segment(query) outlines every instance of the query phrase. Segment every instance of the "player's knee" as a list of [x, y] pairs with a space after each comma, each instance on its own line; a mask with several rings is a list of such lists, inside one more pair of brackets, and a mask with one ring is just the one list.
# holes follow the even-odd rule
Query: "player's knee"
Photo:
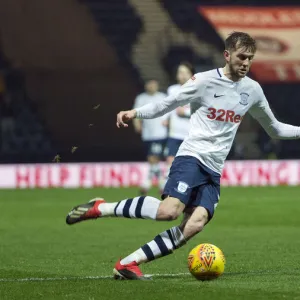
[[176, 220], [180, 214], [179, 215], [178, 211], [174, 208], [167, 210], [163, 208], [159, 208], [158, 212], [157, 217], [158, 220], [162, 220], [169, 221]]
[[181, 215], [182, 211], [182, 209], [180, 205], [175, 205], [177, 204], [171, 205], [167, 204], [162, 201], [158, 209], [156, 220], [161, 220], [170, 221], [175, 220]]

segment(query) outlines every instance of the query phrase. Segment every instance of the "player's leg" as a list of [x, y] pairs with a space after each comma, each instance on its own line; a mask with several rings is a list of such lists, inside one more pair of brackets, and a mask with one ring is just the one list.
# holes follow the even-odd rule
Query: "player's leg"
[[160, 166], [159, 164], [160, 160], [159, 156], [155, 155], [148, 155], [147, 157], [148, 169], [148, 173], [144, 180], [141, 184], [140, 189], [140, 194], [142, 195], [146, 195], [151, 187], [154, 178], [158, 178], [158, 177], [160, 174]]
[[140, 189], [140, 193], [141, 195], [145, 195], [147, 194], [149, 189], [151, 188], [153, 179], [155, 178], [159, 179], [161, 174], [160, 167], [160, 156], [162, 155], [163, 149], [163, 141], [158, 140], [156, 141], [146, 142], [147, 151], [148, 173], [145, 179], [142, 183]]
[[133, 218], [145, 218], [157, 220], [175, 220], [182, 212], [189, 202], [193, 191], [193, 187], [199, 185], [202, 181], [201, 174], [199, 173], [198, 160], [193, 157], [186, 156], [182, 157], [177, 157], [173, 164], [170, 172], [169, 179], [164, 189], [162, 197], [165, 200], [161, 201], [153, 197], [149, 196], [136, 197], [132, 199], [126, 199], [116, 203], [100, 203], [98, 209], [101, 213], [101, 216], [113, 216]]
[[[185, 213], [182, 221], [180, 225], [172, 227], [167, 230], [162, 232], [153, 238], [154, 239], [142, 246], [132, 253], [117, 262], [113, 271], [115, 279], [127, 279], [132, 280], [137, 279], [142, 280], [146, 279], [140, 269], [139, 265], [170, 254], [176, 249], [177, 249], [184, 245], [186, 241], [182, 231], [189, 219], [191, 215], [190, 213]], [[174, 201], [174, 198], [168, 198], [165, 200]]]
[[210, 219], [210, 217], [208, 211], [203, 207], [201, 206], [197, 206], [189, 218], [186, 222], [186, 223], [181, 226], [181, 229], [186, 241], [190, 240], [191, 238], [203, 230], [204, 226], [207, 224]]
[[164, 186], [168, 178], [169, 172], [173, 162], [178, 150], [180, 145], [182, 142], [182, 140], [172, 138], [168, 138], [166, 146], [166, 170], [164, 174], [163, 183]]
[[186, 210], [184, 219], [179, 226], [175, 226], [159, 234], [151, 241], [147, 243], [131, 254], [122, 260], [117, 262], [114, 271], [115, 278], [128, 279], [144, 279], [144, 276], [138, 266], [143, 263], [171, 254], [175, 250], [181, 247], [189, 240], [197, 234], [202, 231], [205, 226], [212, 218], [219, 199], [219, 187], [212, 184], [206, 184], [198, 188], [195, 198], [192, 204], [199, 206], [191, 208], [190, 207]]
[[121, 260], [121, 264], [128, 264], [134, 261], [138, 264], [150, 261], [158, 257], [164, 256], [170, 254], [175, 249], [179, 247], [185, 243], [186, 239], [182, 235], [182, 231], [187, 223], [192, 214], [193, 213], [184, 213], [183, 219], [180, 225], [171, 228], [161, 233], [148, 243], [139, 248], [139, 249]]
[[181, 229], [187, 241], [198, 233], [202, 231], [204, 227], [212, 218], [219, 201], [220, 193], [220, 186], [219, 182], [220, 176], [218, 175], [212, 175], [212, 180], [208, 183], [199, 187], [192, 203], [194, 210], [191, 216]]
[[[127, 279], [141, 279], [142, 274], [138, 265], [144, 262], [148, 262], [163, 256], [173, 253], [173, 251], [183, 245], [196, 234], [199, 233], [213, 216], [219, 199], [220, 191], [220, 175], [215, 173], [204, 166], [195, 159], [190, 157], [177, 157], [171, 169], [170, 176], [165, 188], [164, 192], [173, 196], [177, 195], [181, 202], [187, 205], [185, 217], [182, 223], [178, 226], [173, 227], [161, 233], [152, 240], [124, 259], [116, 264], [114, 271], [115, 275]], [[124, 271], [125, 269], [125, 274], [120, 274], [119, 270]], [[200, 183], [200, 185], [193, 187], [194, 183]], [[169, 197], [166, 199], [175, 199]]]
[[[168, 220], [176, 218], [182, 212], [183, 208], [179, 205], [180, 201], [171, 201], [166, 210], [165, 207], [169, 201], [164, 201], [163, 203], [157, 198], [149, 196], [141, 196], [139, 197], [125, 199], [118, 202], [111, 203], [107, 203], [102, 199], [93, 199], [87, 203], [76, 206], [69, 213], [66, 219], [66, 223], [70, 225], [86, 220], [99, 218], [100, 217], [118, 217], [137, 218], [159, 220]], [[180, 199], [182, 203], [186, 204], [189, 200], [192, 191], [192, 187], [199, 184], [197, 159], [190, 157], [178, 157], [174, 162], [170, 174], [169, 179], [165, 187], [164, 192], [165, 196], [170, 195], [174, 198]], [[158, 213], [159, 206], [162, 212], [166, 211], [165, 215]]]
[[[172, 253], [176, 249], [184, 245], [186, 241], [181, 228], [183, 228], [186, 222], [186, 218], [181, 226], [175, 226], [155, 236], [154, 239], [142, 246], [137, 250], [120, 261], [118, 261], [113, 272], [117, 277], [129, 279], [140, 279], [143, 277], [138, 265], [144, 262], [148, 262], [158, 258]], [[177, 207], [183, 210], [190, 201], [195, 185], [200, 182], [198, 163], [197, 159], [190, 157], [176, 157], [171, 169], [170, 172], [169, 178], [164, 189], [163, 197], [166, 197], [162, 204], [164, 209], [160, 213], [160, 218], [171, 220], [172, 216], [170, 209]]]
[[[158, 220], [174, 220], [181, 214], [184, 209], [185, 205], [175, 197], [166, 199], [162, 202], [157, 198], [149, 196], [141, 196], [137, 197], [125, 199], [118, 202], [111, 203], [107, 203], [102, 199], [92, 199], [90, 202], [76, 206], [69, 213], [66, 219], [66, 223], [70, 225], [86, 220], [99, 218], [100, 217], [117, 217], [136, 218]], [[182, 175], [181, 169], [185, 167], [179, 164], [175, 165], [172, 172], [177, 176]], [[165, 193], [167, 195], [172, 188], [172, 184], [177, 187], [177, 182], [176, 177], [174, 179], [170, 180]], [[187, 187], [182, 186], [182, 183], [179, 184], [180, 189], [187, 189]], [[189, 199], [189, 194], [186, 193], [185, 198]]]
[[87, 203], [76, 206], [67, 214], [66, 223], [70, 225], [86, 220], [107, 217], [122, 217], [129, 218], [150, 219], [160, 221], [164, 221], [175, 220], [181, 214], [184, 209], [184, 204], [174, 197], [174, 199], [168, 198], [163, 201], [151, 196], [139, 196], [137, 197], [125, 199], [118, 202], [111, 203], [107, 203], [102, 199], [96, 198]]
[[168, 139], [168, 145], [167, 143], [168, 149], [168, 155], [166, 160], [169, 167], [171, 167], [172, 164], [180, 146], [183, 141], [183, 140], [171, 138]]
[[144, 192], [150, 188], [152, 180], [154, 176], [159, 176], [160, 172], [159, 160], [162, 153], [164, 140], [157, 140], [159, 141], [146, 142], [148, 149], [148, 160], [150, 165], [149, 170], [149, 174], [141, 190], [142, 192], [142, 196], [122, 200], [122, 201], [111, 203], [107, 203], [101, 198], [96, 198], [91, 200], [87, 203], [81, 204], [72, 209], [67, 216], [66, 223], [70, 225], [86, 220], [99, 218], [100, 217], [114, 216], [131, 218], [156, 219], [157, 211], [161, 201], [156, 198], [144, 195]]
[[168, 174], [169, 176], [170, 169], [175, 158], [175, 153], [173, 156], [172, 153], [169, 152], [169, 154], [166, 158], [166, 167], [164, 179], [164, 183], [166, 183], [168, 179]]

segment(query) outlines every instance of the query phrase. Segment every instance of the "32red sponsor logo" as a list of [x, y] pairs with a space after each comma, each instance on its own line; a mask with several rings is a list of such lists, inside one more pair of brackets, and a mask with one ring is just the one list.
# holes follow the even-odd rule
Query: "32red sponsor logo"
[[241, 122], [243, 118], [242, 116], [237, 114], [233, 111], [231, 110], [217, 109], [210, 107], [212, 108], [208, 108], [209, 113], [210, 112], [207, 116], [209, 119], [224, 122], [239, 123]]

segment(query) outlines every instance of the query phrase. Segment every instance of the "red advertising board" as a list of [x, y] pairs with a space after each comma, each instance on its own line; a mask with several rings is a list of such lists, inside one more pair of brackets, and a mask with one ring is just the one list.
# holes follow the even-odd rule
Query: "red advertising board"
[[[101, 163], [75, 164], [38, 164], [16, 165], [0, 165], [0, 188], [73, 188], [112, 187], [122, 187], [139, 186], [147, 176], [148, 168], [147, 163]], [[222, 175], [221, 184], [224, 186], [266, 186], [289, 185], [300, 185], [300, 160], [283, 160], [273, 161], [227, 161]], [[165, 171], [165, 165], [161, 164], [162, 171]]]
[[225, 40], [229, 33], [233, 31], [243, 31], [248, 33], [256, 39], [257, 43], [257, 52], [251, 70], [257, 80], [261, 82], [300, 82], [300, 45], [299, 41], [300, 33], [300, 6], [296, 7], [258, 7], [228, 6], [224, 7], [220, 6], [214, 7], [200, 6], [199, 11], [212, 25], [223, 39]]

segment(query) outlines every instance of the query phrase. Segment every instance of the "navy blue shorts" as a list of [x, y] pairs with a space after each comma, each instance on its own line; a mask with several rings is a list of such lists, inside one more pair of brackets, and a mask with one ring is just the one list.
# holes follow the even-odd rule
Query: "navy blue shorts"
[[168, 179], [163, 192], [162, 198], [169, 196], [177, 198], [183, 203], [185, 204], [186, 208], [191, 208], [199, 206], [203, 207], [209, 212], [209, 220], [213, 217], [215, 209], [218, 204], [220, 193], [220, 174], [213, 171], [204, 165], [197, 159], [191, 156], [179, 156], [174, 159], [171, 167]]
[[174, 156], [176, 155], [178, 150], [180, 146], [183, 141], [184, 140], [172, 138], [168, 138], [166, 146], [166, 156]]
[[166, 141], [165, 139], [161, 139], [163, 140], [158, 140], [144, 141], [144, 144], [147, 156], [154, 156], [163, 157]]

